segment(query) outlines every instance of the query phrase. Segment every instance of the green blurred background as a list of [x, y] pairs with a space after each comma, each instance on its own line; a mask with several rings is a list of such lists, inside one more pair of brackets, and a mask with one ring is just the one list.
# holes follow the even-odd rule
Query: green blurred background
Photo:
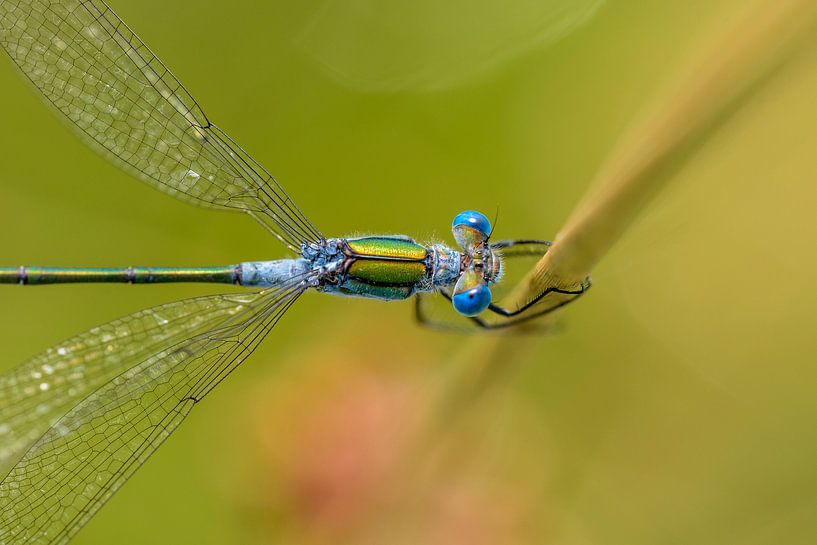
[[[468, 338], [424, 331], [413, 324], [411, 305], [304, 296], [249, 362], [204, 403], [80, 534], [75, 543], [488, 544], [811, 544], [817, 540], [817, 412], [814, 266], [817, 121], [817, 51], [811, 50], [788, 66], [695, 156], [597, 268], [593, 292], [565, 312], [555, 335], [507, 339], [487, 358], [467, 351]], [[174, 71], [213, 118], [273, 173], [325, 234], [397, 233], [450, 242], [449, 221], [461, 209], [501, 210], [497, 237], [552, 237], [643, 105], [652, 101], [701, 39], [727, 24], [742, 1], [607, 1], [583, 0], [385, 3], [361, 0], [312, 2], [112, 1], [114, 8]], [[283, 256], [280, 246], [247, 217], [196, 210], [132, 180], [89, 151], [44, 108], [8, 61], [0, 65], [2, 100], [0, 227], [3, 265], [206, 265]], [[0, 326], [4, 370], [78, 331], [148, 306], [214, 290], [189, 286], [65, 286], [2, 290]]]

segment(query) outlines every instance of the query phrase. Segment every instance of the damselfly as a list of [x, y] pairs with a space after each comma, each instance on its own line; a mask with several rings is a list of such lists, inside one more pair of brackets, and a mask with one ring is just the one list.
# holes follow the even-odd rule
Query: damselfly
[[0, 466], [14, 464], [0, 483], [0, 544], [65, 543], [82, 527], [186, 417], [193, 407], [250, 355], [292, 304], [307, 290], [392, 301], [415, 297], [418, 317], [428, 323], [424, 308], [430, 296], [447, 298], [465, 324], [486, 329], [505, 327], [549, 312], [583, 294], [589, 283], [569, 289], [551, 287], [518, 308], [508, 309], [492, 301], [491, 287], [502, 278], [504, 258], [544, 254], [549, 242], [533, 240], [490, 242], [491, 223], [479, 212], [462, 212], [452, 221], [457, 250], [440, 244], [422, 245], [405, 236], [325, 238], [295, 204], [276, 180], [209, 119], [181, 83], [102, 0], [0, 0], [0, 44], [15, 64], [56, 111], [97, 151], [141, 180], [187, 202], [214, 209], [238, 211], [250, 215], [298, 256], [293, 258], [202, 268], [75, 268], [13, 267], [0, 269], [0, 283], [29, 285], [80, 282], [121, 282], [128, 283], [201, 282], [233, 284], [250, 288], [246, 293], [198, 297], [142, 311], [87, 331], [33, 358], [0, 377]]

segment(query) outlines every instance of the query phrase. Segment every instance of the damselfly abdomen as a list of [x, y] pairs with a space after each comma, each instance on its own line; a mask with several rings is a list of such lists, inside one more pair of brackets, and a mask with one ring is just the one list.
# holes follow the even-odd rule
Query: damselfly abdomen
[[[49, 104], [97, 151], [141, 180], [184, 201], [214, 209], [240, 211], [252, 216], [296, 255], [292, 258], [195, 268], [126, 267], [109, 269], [18, 266], [0, 269], [0, 283], [30, 285], [81, 282], [117, 282], [139, 284], [194, 282], [234, 284], [250, 288], [246, 293], [200, 297], [144, 310], [88, 331], [46, 351], [0, 377], [0, 467], [13, 464], [0, 483], [0, 544], [66, 543], [179, 425], [190, 410], [251, 354], [290, 306], [307, 290], [385, 300], [417, 299], [418, 316], [424, 321], [422, 298], [440, 295], [450, 300], [463, 323], [480, 328], [506, 327], [551, 311], [582, 294], [590, 284], [549, 288], [519, 307], [506, 308], [492, 300], [492, 287], [503, 277], [503, 259], [544, 254], [549, 243], [535, 240], [490, 242], [491, 226], [485, 215], [469, 211], [456, 216], [453, 225], [458, 250], [439, 244], [424, 246], [404, 236], [325, 238], [265, 169], [207, 118], [193, 97], [103, 0], [0, 0], [0, 45]], [[553, 292], [567, 296], [547, 302]]]

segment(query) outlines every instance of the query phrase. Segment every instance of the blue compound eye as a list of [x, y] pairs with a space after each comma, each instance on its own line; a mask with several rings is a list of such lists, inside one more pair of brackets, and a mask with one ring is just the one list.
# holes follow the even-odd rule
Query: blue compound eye
[[491, 224], [487, 217], [481, 213], [476, 211], [463, 211], [455, 217], [452, 223], [452, 228], [455, 229], [460, 226], [467, 226], [480, 232], [484, 237], [488, 237], [491, 231]]
[[490, 289], [484, 283], [470, 289], [455, 294], [452, 298], [453, 304], [457, 312], [465, 316], [475, 316], [481, 313], [488, 307], [491, 302], [492, 297]]
[[491, 227], [490, 222], [487, 217], [480, 213], [475, 211], [463, 211], [454, 218], [452, 225], [452, 231], [457, 242], [465, 251], [469, 253], [474, 251], [483, 244], [484, 244], [491, 232]]

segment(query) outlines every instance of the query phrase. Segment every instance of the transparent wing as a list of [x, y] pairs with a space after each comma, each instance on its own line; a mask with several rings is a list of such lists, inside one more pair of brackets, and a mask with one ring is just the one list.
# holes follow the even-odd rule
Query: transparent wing
[[254, 217], [291, 249], [298, 252], [302, 243], [319, 241], [322, 237], [273, 177], [228, 136], [210, 122], [194, 99], [154, 54], [102, 0], [2, 0], [0, 4], [0, 45], [49, 103], [77, 129], [86, 142], [114, 163], [147, 183], [187, 202], [211, 208], [242, 211]]
[[47, 350], [0, 376], [0, 476], [11, 461], [15, 461], [52, 425], [74, 405], [102, 385], [165, 347], [174, 345], [210, 329], [244, 309], [260, 295], [254, 293], [209, 296], [175, 302], [142, 311], [94, 328]]
[[[49, 381], [57, 388], [76, 388], [88, 394], [72, 396], [71, 407], [33, 444], [0, 483], [0, 544], [60, 544], [68, 541], [179, 425], [192, 408], [254, 350], [304, 289], [300, 279], [295, 279], [287, 286], [255, 294], [205, 297], [140, 312], [79, 336], [63, 346], [72, 353], [56, 359], [51, 351], [25, 364], [19, 378], [45, 360], [62, 379]], [[30, 435], [39, 427], [7, 404], [4, 409], [20, 427], [17, 436]], [[17, 402], [29, 402], [12, 379], [3, 381]], [[66, 407], [64, 401], [48, 399], [50, 418]], [[66, 370], [71, 367], [80, 368], [76, 375]], [[165, 333], [165, 327], [181, 329]]]

